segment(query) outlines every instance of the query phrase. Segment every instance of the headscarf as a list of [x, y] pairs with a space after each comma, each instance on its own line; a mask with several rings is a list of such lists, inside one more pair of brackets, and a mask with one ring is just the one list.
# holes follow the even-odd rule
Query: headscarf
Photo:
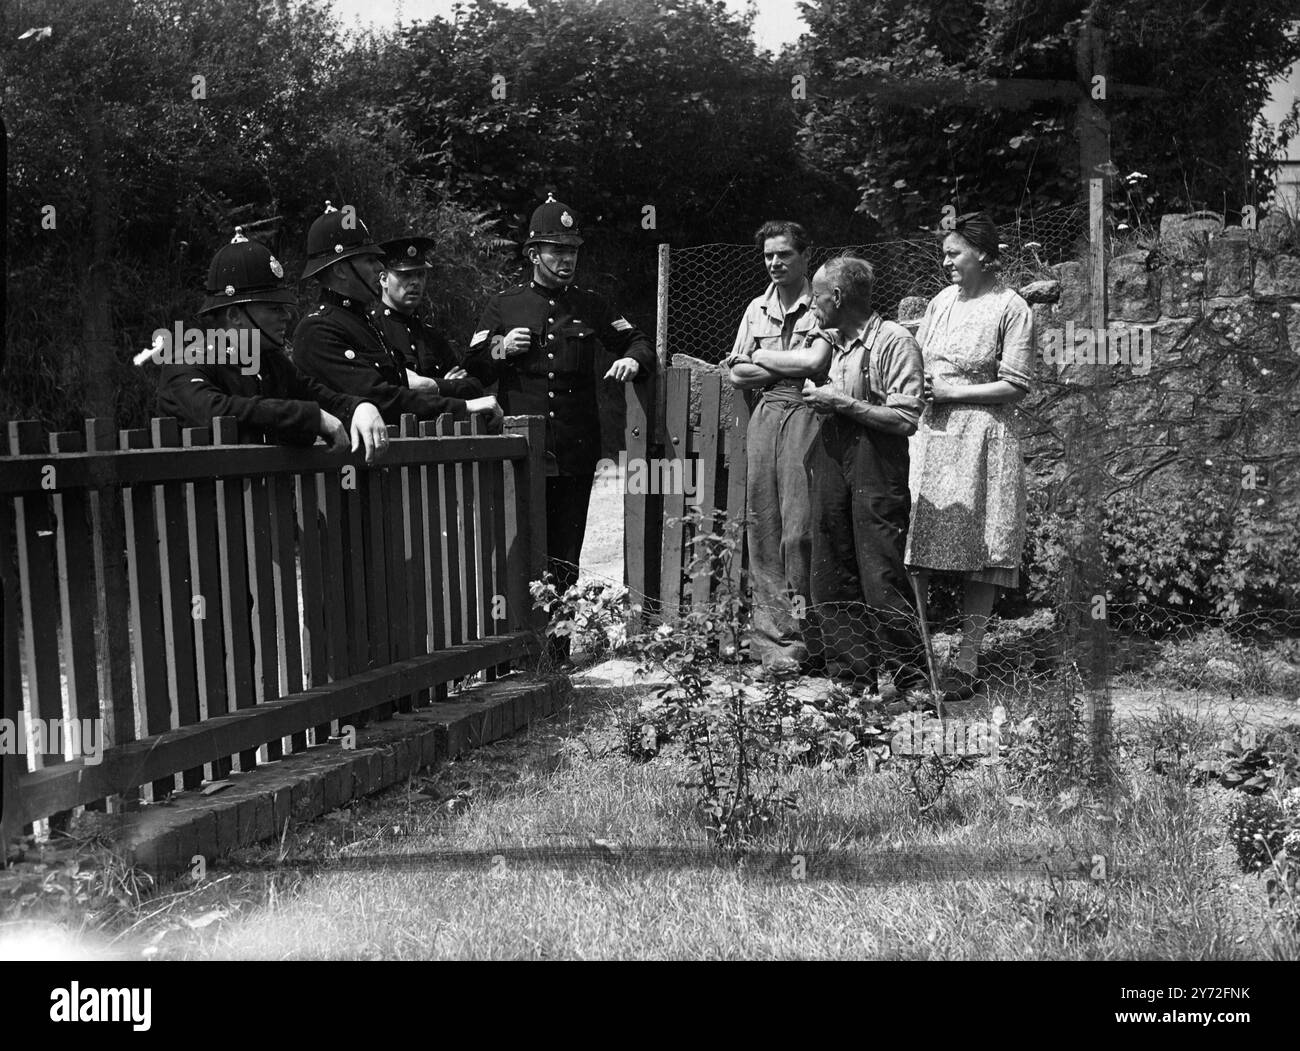
[[997, 259], [999, 252], [999, 241], [997, 229], [985, 212], [977, 211], [958, 216], [955, 221], [954, 230], [979, 251], [983, 252], [991, 259]]

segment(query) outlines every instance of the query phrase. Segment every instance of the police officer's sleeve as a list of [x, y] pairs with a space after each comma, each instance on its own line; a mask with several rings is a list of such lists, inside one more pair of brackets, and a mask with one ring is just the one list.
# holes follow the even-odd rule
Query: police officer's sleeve
[[648, 337], [631, 323], [608, 302], [602, 300], [601, 305], [599, 334], [604, 348], [616, 358], [628, 357], [637, 361], [640, 368], [635, 379], [639, 381], [655, 373], [657, 369], [657, 359], [652, 345]]
[[444, 396], [468, 399], [481, 397], [485, 394], [482, 382], [470, 376], [451, 380], [443, 378], [445, 373], [460, 363], [448, 340], [438, 332], [432, 332], [427, 348], [422, 348], [419, 355], [418, 370], [421, 375], [432, 378], [437, 382], [439, 391]]
[[353, 414], [363, 399], [333, 390], [301, 371], [285, 355], [279, 354], [274, 358], [277, 387], [288, 397], [313, 402], [340, 420], [345, 429], [350, 429]]
[[489, 299], [470, 342], [468, 353], [463, 365], [467, 372], [485, 388], [497, 381], [499, 359], [493, 357], [493, 350], [503, 333], [501, 323], [498, 296]]
[[222, 383], [221, 370], [233, 366], [165, 365], [159, 383], [158, 402], [161, 413], [177, 417], [191, 426], [209, 427], [217, 416], [235, 417], [240, 430], [271, 434], [287, 445], [312, 445], [320, 430], [320, 407], [316, 402], [303, 399], [239, 395], [230, 392]]
[[465, 399], [448, 397], [423, 391], [416, 391], [385, 380], [372, 363], [359, 356], [348, 357], [347, 352], [352, 348], [335, 331], [315, 323], [315, 319], [309, 316], [300, 323], [294, 337], [295, 361], [304, 372], [332, 389], [374, 404], [387, 424], [396, 425], [403, 414], [410, 413], [422, 420], [431, 420], [447, 412], [459, 419], [468, 419]]
[[472, 377], [465, 377], [457, 379], [447, 379], [440, 376], [435, 377], [440, 393], [448, 397], [459, 398], [467, 400], [484, 396], [484, 387], [480, 381]]

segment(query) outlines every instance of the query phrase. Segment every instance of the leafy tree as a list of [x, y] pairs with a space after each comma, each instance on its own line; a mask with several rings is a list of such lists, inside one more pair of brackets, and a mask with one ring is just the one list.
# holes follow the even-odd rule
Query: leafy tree
[[763, 218], [792, 212], [821, 219], [826, 228], [852, 214], [852, 200], [801, 161], [794, 135], [797, 119], [789, 80], [767, 56], [756, 53], [750, 34], [751, 15], [738, 16], [710, 0], [665, 0], [653, 4], [624, 0], [532, 0], [524, 9], [478, 0], [453, 23], [438, 19], [405, 30], [396, 81], [410, 86], [396, 101], [397, 119], [419, 146], [410, 168], [452, 198], [475, 207], [499, 207], [509, 233], [516, 236], [549, 189], [578, 209], [584, 222], [588, 274], [619, 270], [630, 279], [632, 295], [645, 299], [654, 270], [653, 244], [744, 240]]
[[[386, 41], [371, 36], [344, 40], [331, 14], [314, 5], [254, 0], [199, 6], [185, 0], [29, 0], [0, 10], [0, 56], [10, 160], [7, 235], [10, 252], [7, 361], [0, 399], [0, 416], [41, 418], [49, 427], [78, 428], [83, 415], [115, 416], [121, 426], [139, 426], [153, 412], [153, 373], [128, 364], [153, 329], [186, 317], [198, 305], [210, 255], [242, 224], [269, 244], [291, 275], [302, 267], [307, 229], [329, 200], [354, 203], [376, 236], [393, 236], [409, 228], [446, 230], [451, 248], [439, 261], [448, 295], [440, 300], [441, 320], [463, 339], [479, 305], [467, 303], [474, 274], [490, 285], [499, 281], [500, 262], [490, 256], [495, 241], [485, 217], [440, 200], [430, 186], [404, 175], [397, 161], [411, 146], [369, 122], [387, 90]], [[55, 209], [53, 228], [41, 225], [47, 204]]]
[[[1079, 200], [1080, 175], [1073, 133], [1080, 36], [1090, 15], [1109, 46], [1108, 95], [1103, 107], [1110, 124], [1112, 159], [1119, 170], [1139, 169], [1150, 176], [1150, 195], [1168, 211], [1209, 206], [1230, 212], [1266, 199], [1279, 153], [1295, 130], [1295, 117], [1276, 129], [1256, 121], [1273, 80], [1300, 57], [1293, 0], [1062, 0], [1029, 5], [1000, 0], [810, 0], [800, 5], [811, 31], [793, 57], [810, 67], [815, 92], [804, 135], [813, 163], [825, 171], [844, 171], [855, 181], [862, 208], [895, 232], [935, 226], [942, 204], [987, 206], [999, 221]], [[1132, 97], [1121, 86], [1163, 90], [1163, 97]]]

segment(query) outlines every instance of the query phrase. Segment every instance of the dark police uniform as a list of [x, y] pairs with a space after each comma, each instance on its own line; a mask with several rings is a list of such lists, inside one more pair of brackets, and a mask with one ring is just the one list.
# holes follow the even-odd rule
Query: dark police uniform
[[[609, 363], [598, 369], [598, 348], [615, 358], [630, 357], [639, 363], [638, 381], [656, 371], [656, 358], [650, 340], [596, 292], [571, 286], [552, 288], [530, 281], [497, 294], [487, 302], [463, 367], [486, 386], [494, 382], [503, 412], [512, 415], [540, 414], [546, 422], [548, 557], [560, 588], [575, 584], [593, 479], [602, 446], [596, 385]], [[551, 198], [534, 212], [527, 247], [538, 242], [580, 245], [571, 211]], [[501, 358], [502, 337], [517, 326], [526, 328], [533, 334], [528, 352]]]
[[[451, 380], [445, 378], [445, 373], [460, 364], [449, 342], [426, 322], [418, 310], [408, 313], [381, 302], [372, 308], [372, 314], [386, 340], [409, 370], [436, 381], [441, 395], [467, 399], [481, 397], [484, 393], [482, 383], [469, 377]], [[409, 235], [379, 244], [384, 253], [384, 265], [388, 271], [402, 273], [432, 269], [426, 255], [438, 243], [432, 238], [416, 235]]]
[[440, 393], [445, 396], [468, 399], [484, 396], [483, 384], [472, 377], [445, 379], [445, 373], [459, 364], [448, 340], [428, 325], [418, 313], [407, 314], [387, 306], [377, 306], [372, 309], [372, 315], [379, 324], [384, 337], [408, 369], [437, 382]]
[[244, 374], [238, 366], [225, 364], [165, 365], [159, 382], [158, 403], [161, 413], [200, 427], [210, 426], [214, 417], [233, 416], [238, 422], [238, 442], [311, 446], [318, 436], [322, 409], [339, 418], [345, 429], [350, 429], [353, 412], [364, 400], [328, 389], [296, 369], [283, 350], [263, 341], [259, 353], [260, 371], [255, 375]]
[[[160, 412], [192, 426], [208, 427], [218, 415], [237, 419], [239, 443], [313, 445], [318, 436], [322, 409], [339, 418], [345, 428], [350, 428], [352, 415], [363, 400], [328, 389], [298, 371], [283, 350], [263, 337], [258, 341], [257, 374], [246, 374], [236, 364], [170, 363], [162, 367], [157, 398]], [[231, 306], [257, 302], [294, 304], [293, 293], [282, 286], [283, 268], [266, 247], [246, 239], [237, 227], [234, 239], [215, 254], [207, 277], [207, 296], [199, 314], [200, 324], [211, 324], [211, 315]]]
[[[398, 424], [403, 413], [411, 413], [424, 421], [448, 412], [459, 419], [468, 419], [465, 399], [409, 389], [404, 362], [386, 341], [368, 302], [352, 299], [322, 287], [319, 307], [300, 321], [293, 336], [294, 362], [301, 370], [332, 389], [354, 395], [374, 404], [387, 424]], [[313, 223], [308, 236], [308, 263], [301, 277], [307, 278], [335, 263], [359, 255], [383, 255], [382, 249], [370, 241], [368, 232], [360, 219], [353, 218], [351, 227], [344, 224], [343, 213], [327, 205], [327, 211]]]

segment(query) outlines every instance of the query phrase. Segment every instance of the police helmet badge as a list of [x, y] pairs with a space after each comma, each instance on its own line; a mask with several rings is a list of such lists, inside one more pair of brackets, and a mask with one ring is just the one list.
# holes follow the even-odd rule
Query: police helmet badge
[[574, 220], [572, 216], [569, 212], [565, 211], [561, 215], [560, 219], [561, 223], [566, 229], [571, 228], [574, 224]]
[[270, 270], [277, 279], [283, 279], [284, 275], [283, 267], [277, 259], [273, 256], [271, 256], [269, 262]]

